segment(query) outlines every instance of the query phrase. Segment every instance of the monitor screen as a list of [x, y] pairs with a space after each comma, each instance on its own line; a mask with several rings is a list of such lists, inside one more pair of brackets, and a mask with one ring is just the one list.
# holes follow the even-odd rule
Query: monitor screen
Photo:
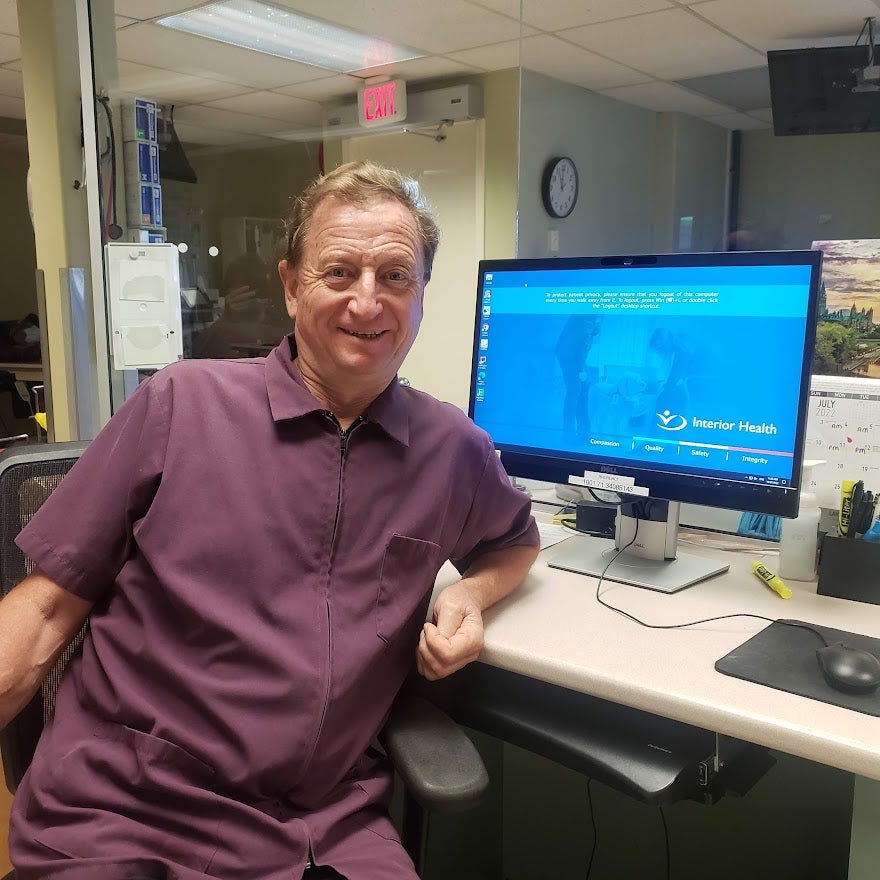
[[867, 45], [771, 51], [767, 52], [774, 131], [775, 135], [800, 135], [873, 131], [880, 130], [880, 83], [864, 76], [864, 70], [870, 63], [871, 52]]
[[510, 475], [613, 490], [629, 494], [790, 517], [797, 511], [815, 327], [821, 251], [791, 251], [481, 261], [479, 271], [469, 413], [475, 422], [490, 434]]

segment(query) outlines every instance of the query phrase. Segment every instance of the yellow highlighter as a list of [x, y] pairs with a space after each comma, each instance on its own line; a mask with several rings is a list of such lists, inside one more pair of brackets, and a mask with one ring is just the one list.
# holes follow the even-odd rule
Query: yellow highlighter
[[778, 576], [759, 561], [753, 561], [752, 568], [754, 574], [783, 599], [788, 599], [792, 596], [792, 592]]

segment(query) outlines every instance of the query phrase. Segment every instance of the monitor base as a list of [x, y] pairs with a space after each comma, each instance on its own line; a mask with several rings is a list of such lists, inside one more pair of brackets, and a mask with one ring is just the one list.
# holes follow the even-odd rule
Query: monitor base
[[730, 564], [707, 558], [679, 553], [674, 560], [657, 561], [622, 552], [617, 556], [613, 540], [584, 536], [578, 536], [565, 542], [549, 561], [550, 567], [598, 577], [604, 572], [604, 579], [666, 593], [673, 593], [728, 570]]

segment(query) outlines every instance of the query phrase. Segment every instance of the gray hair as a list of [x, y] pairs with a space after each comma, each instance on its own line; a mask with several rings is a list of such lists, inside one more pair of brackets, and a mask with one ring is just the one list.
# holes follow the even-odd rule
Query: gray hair
[[305, 241], [308, 237], [314, 212], [320, 203], [331, 197], [349, 205], [364, 206], [383, 200], [395, 200], [410, 211], [416, 224], [423, 250], [425, 270], [424, 281], [430, 280], [434, 258], [440, 241], [439, 227], [421, 192], [418, 182], [396, 171], [371, 162], [360, 161], [345, 164], [317, 178], [296, 197], [284, 222], [286, 238], [286, 260], [292, 265], [297, 265], [302, 259]]

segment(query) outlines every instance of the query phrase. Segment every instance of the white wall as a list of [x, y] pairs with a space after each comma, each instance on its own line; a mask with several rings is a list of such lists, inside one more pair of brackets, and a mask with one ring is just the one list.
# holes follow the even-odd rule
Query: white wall
[[[549, 256], [548, 234], [551, 229], [559, 230], [559, 256], [611, 253], [650, 252], [653, 247], [653, 161], [655, 141], [655, 114], [524, 69], [521, 86], [520, 174], [518, 256], [522, 258]], [[541, 202], [540, 183], [546, 161], [555, 156], [570, 156], [579, 170], [580, 195], [573, 213], [563, 220], [549, 218]]]
[[670, 201], [658, 200], [658, 205], [665, 214], [666, 222], [671, 224], [672, 239], [668, 250], [684, 250], [678, 239], [679, 218], [689, 216], [694, 218], [692, 245], [686, 249], [695, 252], [720, 250], [723, 242], [726, 224], [729, 131], [700, 119], [682, 114], [659, 114], [668, 121], [667, 135], [671, 141], [667, 166], [658, 167], [658, 184], [666, 176], [671, 183]]
[[776, 137], [769, 130], [742, 133], [739, 214], [741, 227], [755, 230], [786, 248], [809, 248], [813, 240], [880, 238], [880, 178], [877, 170], [880, 153], [880, 133], [869, 133]]
[[[551, 228], [559, 231], [559, 256], [678, 251], [678, 217], [694, 216], [693, 250], [716, 250], [723, 237], [725, 223], [729, 132], [725, 129], [682, 114], [660, 114], [629, 105], [529, 71], [522, 73], [521, 136], [518, 257], [550, 256], [548, 235]], [[548, 159], [562, 155], [572, 157], [579, 171], [580, 195], [573, 213], [565, 219], [551, 219], [542, 207], [539, 182]]]

